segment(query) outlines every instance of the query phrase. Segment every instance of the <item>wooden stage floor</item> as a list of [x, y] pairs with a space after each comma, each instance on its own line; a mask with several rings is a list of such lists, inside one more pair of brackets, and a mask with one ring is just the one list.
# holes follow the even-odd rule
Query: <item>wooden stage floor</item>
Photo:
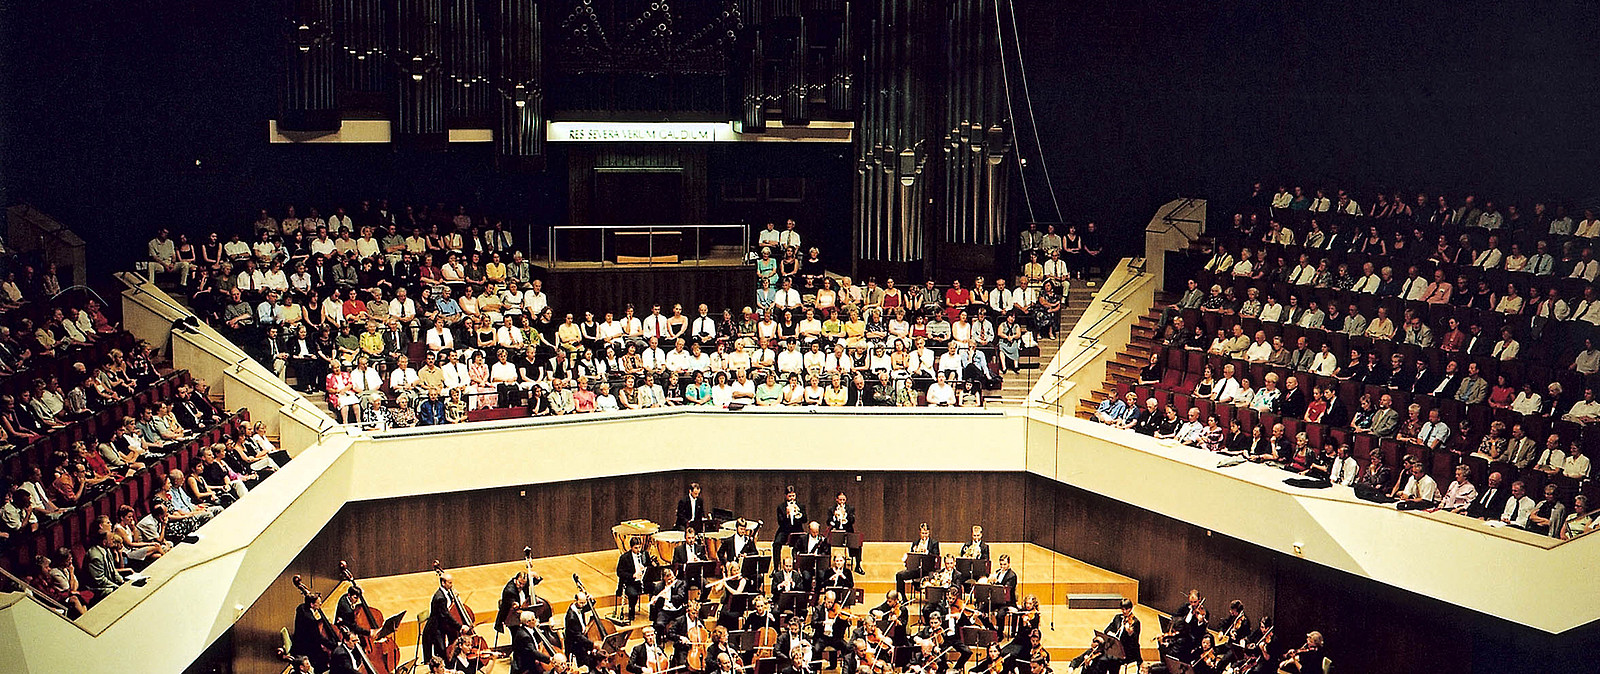
[[[1095, 629], [1104, 628], [1118, 611], [1114, 609], [1067, 609], [1069, 594], [1115, 594], [1138, 601], [1138, 581], [1028, 543], [991, 543], [991, 558], [1008, 553], [1019, 576], [1018, 596], [1039, 595], [1043, 617], [1044, 643], [1057, 663], [1072, 658], [1087, 648]], [[556, 622], [562, 618], [577, 589], [572, 577], [575, 573], [595, 597], [602, 613], [607, 615], [620, 599], [615, 597], [617, 549], [533, 559], [533, 569], [545, 579], [536, 589], [539, 595], [552, 603]], [[406, 661], [414, 656], [421, 625], [414, 619], [425, 610], [439, 582], [432, 570], [400, 575], [358, 579], [370, 604], [388, 615], [404, 609], [408, 618], [395, 637]], [[526, 568], [522, 560], [451, 569], [458, 596], [478, 615], [478, 633], [495, 644], [492, 625], [502, 587], [516, 573]], [[863, 564], [868, 574], [856, 577], [856, 585], [863, 590], [866, 602], [875, 605], [894, 587], [893, 578], [907, 543], [866, 543]], [[1135, 611], [1142, 624], [1145, 661], [1158, 660], [1153, 637], [1159, 630], [1158, 611], [1138, 604]], [[627, 629], [637, 630], [646, 624], [643, 597], [637, 621]], [[505, 662], [497, 662], [494, 671], [509, 671]], [[340, 596], [345, 590], [343, 584], [328, 596]], [[920, 622], [914, 606], [912, 623]]]

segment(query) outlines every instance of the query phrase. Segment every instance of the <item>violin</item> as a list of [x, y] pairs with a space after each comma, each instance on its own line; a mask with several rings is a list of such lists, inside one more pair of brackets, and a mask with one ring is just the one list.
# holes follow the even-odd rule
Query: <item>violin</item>
[[341, 559], [339, 566], [341, 575], [357, 592], [359, 603], [355, 604], [351, 622], [355, 626], [362, 649], [366, 651], [378, 667], [379, 674], [387, 674], [394, 671], [400, 660], [399, 648], [392, 639], [386, 636], [380, 640], [375, 633], [382, 628], [385, 621], [382, 612], [368, 604], [347, 563]]

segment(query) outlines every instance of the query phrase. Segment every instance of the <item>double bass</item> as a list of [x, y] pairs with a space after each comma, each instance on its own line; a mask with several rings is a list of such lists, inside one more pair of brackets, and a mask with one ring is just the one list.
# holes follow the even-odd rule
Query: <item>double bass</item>
[[[458, 634], [449, 635], [450, 641], [445, 654], [445, 660], [450, 661], [460, 657], [476, 662], [481, 668], [489, 665], [496, 656], [486, 639], [476, 633], [476, 619], [475, 612], [459, 599], [450, 602], [449, 611], [454, 622], [467, 628]], [[437, 576], [442, 578], [445, 574], [445, 570], [437, 559], [431, 565]]]
[[607, 622], [599, 615], [591, 594], [587, 590], [577, 573], [573, 573], [572, 577], [579, 592], [591, 598], [587, 609], [589, 616], [585, 630], [585, 636], [596, 645], [596, 663], [601, 668], [615, 671], [619, 671], [628, 664], [628, 654], [621, 649], [607, 650], [606, 640], [615, 634], [615, 628], [608, 627]]
[[382, 612], [368, 604], [362, 591], [346, 562], [342, 560], [339, 563], [340, 574], [357, 592], [359, 603], [355, 604], [351, 621], [358, 630], [357, 634], [362, 648], [378, 667], [375, 671], [379, 674], [389, 674], [398, 666], [400, 657], [399, 648], [390, 636], [379, 638], [375, 635], [384, 626], [385, 618]]
[[[341, 630], [328, 618], [320, 607], [312, 609], [317, 620], [319, 632], [330, 644], [338, 644], [343, 642], [343, 635]], [[355, 653], [358, 657], [360, 665], [371, 674], [388, 674], [389, 670], [379, 670], [368, 656], [365, 650], [358, 644]], [[292, 578], [293, 584], [302, 594], [308, 600], [317, 595], [304, 583], [300, 575], [296, 574]]]

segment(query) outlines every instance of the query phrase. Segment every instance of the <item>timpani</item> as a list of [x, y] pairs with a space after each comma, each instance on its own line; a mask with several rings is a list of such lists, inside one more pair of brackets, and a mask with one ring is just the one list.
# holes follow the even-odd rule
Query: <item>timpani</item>
[[647, 520], [631, 520], [612, 527], [615, 542], [620, 552], [628, 552], [630, 548], [629, 542], [635, 537], [644, 537], [647, 549], [650, 539], [660, 530], [659, 526]]

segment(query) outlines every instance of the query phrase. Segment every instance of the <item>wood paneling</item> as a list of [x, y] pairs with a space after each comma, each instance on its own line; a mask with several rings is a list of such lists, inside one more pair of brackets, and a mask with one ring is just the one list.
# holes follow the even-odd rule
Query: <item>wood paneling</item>
[[605, 311], [614, 312], [620, 319], [627, 304], [633, 304], [639, 317], [648, 316], [652, 302], [663, 304], [663, 314], [670, 315], [671, 304], [682, 303], [686, 316], [696, 316], [695, 305], [705, 303], [718, 318], [723, 308], [730, 308], [737, 314], [741, 307], [755, 305], [755, 273], [752, 265], [733, 267], [672, 267], [584, 269], [578, 268], [560, 268], [541, 271], [550, 305], [555, 309], [557, 321], [566, 312], [573, 313], [576, 321], [583, 321], [583, 311], [594, 311], [597, 320], [603, 320]]

